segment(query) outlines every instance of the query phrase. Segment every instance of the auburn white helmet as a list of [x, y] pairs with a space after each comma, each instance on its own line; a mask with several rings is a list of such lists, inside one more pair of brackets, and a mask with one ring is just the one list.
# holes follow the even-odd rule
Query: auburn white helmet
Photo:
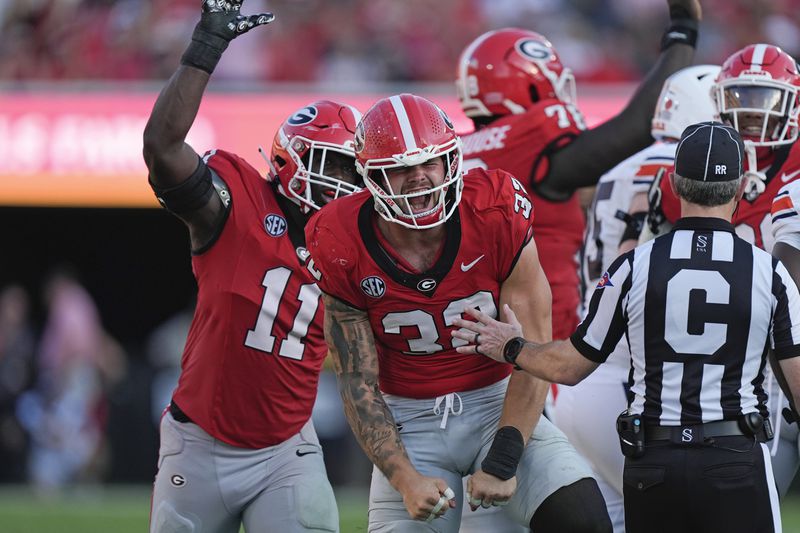
[[268, 180], [277, 182], [278, 191], [299, 206], [304, 213], [319, 209], [328, 202], [338, 197], [360, 190], [358, 184], [349, 181], [361, 183], [355, 170], [354, 137], [356, 126], [362, 114], [352, 106], [322, 99], [298, 110], [286, 119], [275, 135], [268, 163], [272, 169]]
[[[460, 141], [449, 118], [436, 104], [424, 98], [410, 94], [401, 94], [379, 100], [364, 115], [356, 129], [355, 148], [357, 168], [374, 198], [376, 211], [386, 220], [414, 229], [427, 229], [444, 223], [454, 212], [460, 200], [463, 187], [462, 168], [463, 158]], [[440, 157], [444, 166], [444, 180], [438, 184], [423, 185], [410, 191], [393, 190], [387, 171], [400, 168], [420, 165]], [[425, 210], [419, 211], [420, 197], [425, 199]]]
[[468, 117], [497, 116], [522, 113], [536, 102], [546, 99], [555, 98], [566, 104], [575, 103], [575, 81], [571, 70], [564, 67], [551, 43], [542, 35], [528, 30], [513, 28], [506, 28], [485, 33], [476, 39], [464, 49], [459, 60], [456, 85], [458, 94], [463, 110]]
[[690, 125], [700, 122], [714, 121], [717, 114], [712, 94], [712, 90], [717, 76], [720, 71], [720, 67], [715, 65], [698, 65], [682, 69], [674, 73], [665, 81], [660, 94], [652, 121], [651, 134], [657, 140], [672, 139], [679, 140], [683, 131]]
[[744, 139], [750, 141], [756, 146], [775, 146], [793, 143], [798, 137], [798, 89], [800, 85], [800, 75], [795, 60], [776, 46], [765, 44], [754, 44], [737, 51], [724, 62], [714, 89], [714, 96], [720, 119], [734, 126]]

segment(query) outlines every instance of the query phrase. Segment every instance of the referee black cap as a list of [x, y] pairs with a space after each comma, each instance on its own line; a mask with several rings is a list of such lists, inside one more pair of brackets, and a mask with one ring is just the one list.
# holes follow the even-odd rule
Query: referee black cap
[[707, 182], [720, 182], [738, 179], [743, 173], [744, 145], [739, 134], [735, 129], [718, 122], [703, 122], [688, 126], [682, 133], [676, 152], [675, 163], [675, 173], [684, 178]]

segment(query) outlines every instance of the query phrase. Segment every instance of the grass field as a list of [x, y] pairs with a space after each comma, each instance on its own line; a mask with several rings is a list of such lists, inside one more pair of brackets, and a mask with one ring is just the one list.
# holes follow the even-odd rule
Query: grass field
[[[6, 488], [0, 488], [0, 533], [143, 533], [147, 531], [150, 494], [147, 487], [80, 488], [58, 497], [40, 498], [25, 488]], [[340, 508], [342, 533], [366, 532], [366, 491], [339, 491], [337, 497]], [[800, 533], [800, 494], [793, 494], [784, 501], [782, 507], [784, 533]]]

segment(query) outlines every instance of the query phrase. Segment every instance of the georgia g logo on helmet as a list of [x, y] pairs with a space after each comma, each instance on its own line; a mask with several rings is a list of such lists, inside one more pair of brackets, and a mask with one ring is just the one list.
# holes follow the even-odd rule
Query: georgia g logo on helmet
[[297, 126], [307, 124], [312, 122], [318, 115], [318, 111], [316, 107], [312, 105], [313, 106], [308, 106], [297, 111], [293, 115], [287, 119], [287, 123], [293, 126]]
[[537, 61], [547, 61], [552, 55], [551, 49], [541, 42], [531, 39], [522, 39], [516, 43], [516, 49], [523, 57]]
[[449, 129], [454, 130], [454, 126], [453, 122], [449, 119], [448, 115], [440, 108], [437, 107], [439, 112], [443, 120]]

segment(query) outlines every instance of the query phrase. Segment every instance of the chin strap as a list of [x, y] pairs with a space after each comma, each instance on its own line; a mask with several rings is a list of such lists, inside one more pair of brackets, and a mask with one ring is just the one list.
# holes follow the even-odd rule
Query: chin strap
[[744, 198], [748, 201], [752, 202], [761, 194], [765, 191], [767, 178], [765, 173], [758, 171], [756, 149], [751, 141], [744, 141], [745, 147], [745, 151], [747, 158], [747, 169], [743, 175], [747, 183], [744, 193]]

